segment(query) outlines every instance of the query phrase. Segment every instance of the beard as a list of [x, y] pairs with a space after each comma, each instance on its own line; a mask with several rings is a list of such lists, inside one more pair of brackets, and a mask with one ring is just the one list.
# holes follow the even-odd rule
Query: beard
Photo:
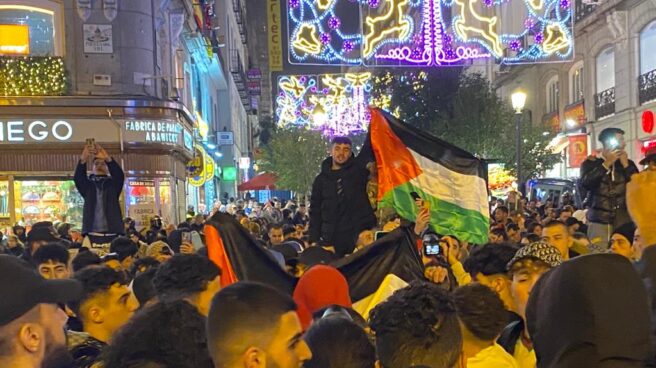
[[56, 339], [52, 334], [47, 334], [46, 344], [45, 348], [44, 357], [41, 368], [72, 368], [74, 361], [68, 350], [66, 344], [61, 344], [55, 343]]

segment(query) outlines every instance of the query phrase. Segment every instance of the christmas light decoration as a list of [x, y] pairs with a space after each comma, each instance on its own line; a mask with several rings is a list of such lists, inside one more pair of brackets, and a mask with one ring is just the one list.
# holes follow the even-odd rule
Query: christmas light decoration
[[0, 96], [39, 96], [62, 95], [66, 92], [66, 74], [63, 59], [59, 57], [0, 57]]
[[278, 81], [279, 92], [276, 101], [277, 124], [282, 127], [292, 126], [321, 131], [327, 136], [342, 135], [366, 131], [370, 118], [368, 110], [372, 85], [372, 73], [348, 73], [346, 74], [333, 74], [298, 76], [281, 76]]
[[[504, 64], [535, 62], [566, 61], [573, 57], [573, 13], [571, 0], [518, 0], [524, 4], [527, 15], [525, 19], [504, 18], [500, 16], [512, 2], [505, 0], [289, 0], [288, 15], [291, 45], [289, 58], [292, 63], [379, 66], [436, 66], [460, 64], [472, 59], [493, 58]], [[515, 33], [502, 33], [501, 29], [515, 29], [518, 22], [521, 30]], [[350, 13], [359, 11], [360, 17], [354, 17]], [[512, 27], [504, 26], [504, 22], [513, 23]]]

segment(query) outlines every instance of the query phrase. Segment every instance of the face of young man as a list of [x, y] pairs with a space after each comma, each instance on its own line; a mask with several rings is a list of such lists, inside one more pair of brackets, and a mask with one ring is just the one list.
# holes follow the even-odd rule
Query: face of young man
[[610, 249], [612, 253], [620, 255], [632, 261], [634, 258], [634, 254], [632, 246], [628, 239], [622, 235], [618, 234], [612, 234], [610, 241]]
[[494, 213], [495, 221], [498, 223], [504, 223], [507, 221], [508, 215], [509, 214], [504, 211], [500, 210], [498, 210]]
[[521, 235], [520, 231], [511, 229], [510, 228], [507, 232], [508, 237], [511, 242], [516, 243], [520, 243], [521, 239]]
[[109, 174], [109, 170], [105, 161], [101, 159], [95, 159], [93, 163], [93, 173], [96, 175], [107, 175]]
[[269, 237], [271, 244], [272, 245], [276, 245], [281, 244], [284, 240], [283, 230], [280, 228], [272, 228], [269, 232]]
[[46, 261], [48, 262], [43, 263], [38, 266], [38, 271], [43, 278], [48, 279], [65, 279], [69, 278], [70, 274], [67, 265], [57, 261], [51, 260]]
[[568, 228], [564, 225], [557, 225], [544, 228], [542, 232], [542, 236], [545, 241], [550, 245], [558, 249], [562, 255], [563, 259], [569, 259], [569, 249], [572, 244], [572, 239], [569, 233]]
[[121, 327], [127, 323], [139, 306], [139, 304], [134, 295], [130, 290], [127, 285], [121, 285], [117, 283], [111, 286], [109, 290], [94, 297], [89, 309], [89, 319], [95, 323], [102, 324], [105, 331], [112, 335]]
[[303, 339], [301, 324], [295, 311], [291, 311], [280, 317], [278, 328], [269, 345], [266, 349], [266, 368], [300, 368], [304, 361], [311, 359], [312, 355], [310, 349]]
[[513, 272], [511, 286], [511, 294], [513, 301], [513, 310], [523, 318], [525, 319], [525, 311], [532, 288], [539, 279], [549, 268], [539, 263], [528, 260], [519, 261], [520, 264], [516, 265], [517, 270]]
[[333, 160], [333, 164], [342, 165], [347, 162], [351, 155], [351, 146], [347, 144], [335, 144], [332, 146], [331, 155]]

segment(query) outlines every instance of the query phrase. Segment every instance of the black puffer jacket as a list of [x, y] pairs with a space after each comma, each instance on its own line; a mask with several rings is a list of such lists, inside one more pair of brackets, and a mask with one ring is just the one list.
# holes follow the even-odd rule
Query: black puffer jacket
[[633, 161], [629, 161], [628, 167], [624, 168], [618, 160], [613, 167], [614, 175], [604, 167], [602, 159], [589, 159], [582, 164], [581, 171], [581, 185], [589, 191], [590, 201], [590, 208], [587, 214], [588, 221], [596, 223], [611, 224], [616, 228], [626, 223], [631, 221], [626, 205], [626, 185], [633, 174], [638, 173], [638, 169]]
[[[362, 163], [357, 159], [353, 157], [338, 170], [332, 170], [332, 158], [327, 158], [322, 164], [321, 172], [314, 181], [312, 189], [310, 213], [310, 241], [316, 242], [322, 239], [330, 242], [334, 237], [336, 232], [342, 232], [349, 231], [356, 235], [361, 231], [376, 226], [376, 218], [369, 202], [366, 189], [369, 176], [369, 172], [365, 167], [366, 163]], [[343, 189], [342, 195], [338, 195], [338, 180]]]
[[[107, 233], [116, 234], [124, 234], [124, 229], [121, 210], [119, 200], [120, 195], [122, 191], [125, 177], [124, 173], [119, 164], [112, 160], [106, 163], [111, 176], [103, 180], [97, 181], [97, 185], [103, 185], [104, 191], [105, 217], [106, 215], [108, 229]], [[86, 175], [86, 163], [78, 162], [74, 177], [74, 182], [80, 194], [84, 198], [83, 219], [82, 233], [85, 235], [92, 231], [94, 217], [96, 210], [96, 183]]]

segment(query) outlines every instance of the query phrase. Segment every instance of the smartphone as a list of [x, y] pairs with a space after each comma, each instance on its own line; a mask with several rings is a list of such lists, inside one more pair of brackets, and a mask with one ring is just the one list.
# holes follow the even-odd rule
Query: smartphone
[[411, 192], [410, 194], [414, 201], [421, 200], [422, 202], [422, 207], [430, 211], [430, 204], [429, 202], [422, 199], [417, 192]]
[[617, 138], [613, 137], [607, 140], [606, 144], [610, 150], [615, 150], [619, 148], [620, 146], [619, 140]]
[[191, 243], [191, 232], [187, 231], [183, 231], [181, 235], [182, 237], [181, 239], [183, 243]]
[[376, 241], [388, 234], [390, 232], [381, 231], [377, 231], [375, 234], [375, 241]]
[[86, 138], [86, 145], [90, 150], [95, 148], [95, 138]]

